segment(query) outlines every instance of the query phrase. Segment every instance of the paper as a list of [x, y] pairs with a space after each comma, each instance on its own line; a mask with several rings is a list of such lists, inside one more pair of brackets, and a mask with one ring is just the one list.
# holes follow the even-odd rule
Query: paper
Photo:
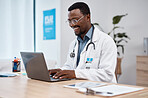
[[78, 83], [69, 85], [64, 85], [64, 87], [75, 88], [79, 88], [77, 89], [82, 88], [88, 88], [95, 87], [99, 86], [106, 85], [106, 83], [102, 83], [92, 82], [82, 82]]
[[20, 74], [9, 72], [0, 72], [0, 77], [13, 77], [18, 75]]
[[[103, 92], [98, 94], [100, 95], [105, 96], [113, 96], [123, 94], [132, 92], [144, 89], [145, 88], [138, 88], [125, 86], [115, 85], [106, 85], [108, 86], [103, 86], [94, 88], [90, 88], [96, 92]], [[80, 92], [86, 92], [86, 89], [79, 89]], [[111, 93], [106, 93], [109, 92]]]

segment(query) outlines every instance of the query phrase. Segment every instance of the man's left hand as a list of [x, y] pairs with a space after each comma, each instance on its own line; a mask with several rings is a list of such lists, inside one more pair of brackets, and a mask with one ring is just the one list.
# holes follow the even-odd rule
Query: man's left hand
[[76, 78], [75, 73], [75, 71], [73, 70], [62, 70], [58, 72], [52, 77], [55, 78], [64, 79], [65, 78], [72, 79]]

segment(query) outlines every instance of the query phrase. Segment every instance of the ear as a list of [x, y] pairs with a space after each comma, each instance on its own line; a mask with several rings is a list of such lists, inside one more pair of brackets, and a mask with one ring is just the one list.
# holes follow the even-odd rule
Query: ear
[[87, 21], [90, 21], [90, 14], [86, 15], [87, 19]]

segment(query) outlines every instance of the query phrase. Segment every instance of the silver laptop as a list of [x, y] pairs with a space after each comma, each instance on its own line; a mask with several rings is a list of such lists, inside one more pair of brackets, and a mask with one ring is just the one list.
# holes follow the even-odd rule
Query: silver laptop
[[57, 79], [51, 78], [53, 77], [49, 75], [49, 72], [47, 68], [43, 53], [39, 52], [41, 53], [37, 52], [20, 52], [25, 68], [28, 78], [40, 80], [45, 81], [57, 81], [66, 80], [70, 80], [68, 79]]

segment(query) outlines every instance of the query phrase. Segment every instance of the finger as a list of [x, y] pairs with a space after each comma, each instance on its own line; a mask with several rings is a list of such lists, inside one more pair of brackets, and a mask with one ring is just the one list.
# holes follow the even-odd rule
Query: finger
[[55, 73], [61, 70], [62, 69], [52, 69], [48, 71], [50, 72], [48, 73]]
[[50, 70], [49, 73], [50, 75], [54, 73], [56, 73], [56, 71], [54, 70]]
[[64, 78], [68, 78], [71, 79], [76, 78], [74, 70], [67, 70], [63, 71], [65, 72], [63, 75], [59, 77], [60, 79]]
[[56, 73], [55, 73], [53, 77], [53, 78], [57, 78], [55, 79], [59, 78], [60, 74], [61, 76], [61, 71], [60, 71]]
[[59, 79], [62, 79], [69, 78], [69, 75], [67, 73], [66, 75], [60, 76]]
[[66, 75], [66, 72], [61, 70], [62, 71], [57, 72], [54, 76], [54, 78], [58, 78], [64, 75]]
[[57, 72], [61, 70], [62, 69], [51, 69], [53, 70], [49, 70], [49, 75], [53, 75], [57, 73]]

